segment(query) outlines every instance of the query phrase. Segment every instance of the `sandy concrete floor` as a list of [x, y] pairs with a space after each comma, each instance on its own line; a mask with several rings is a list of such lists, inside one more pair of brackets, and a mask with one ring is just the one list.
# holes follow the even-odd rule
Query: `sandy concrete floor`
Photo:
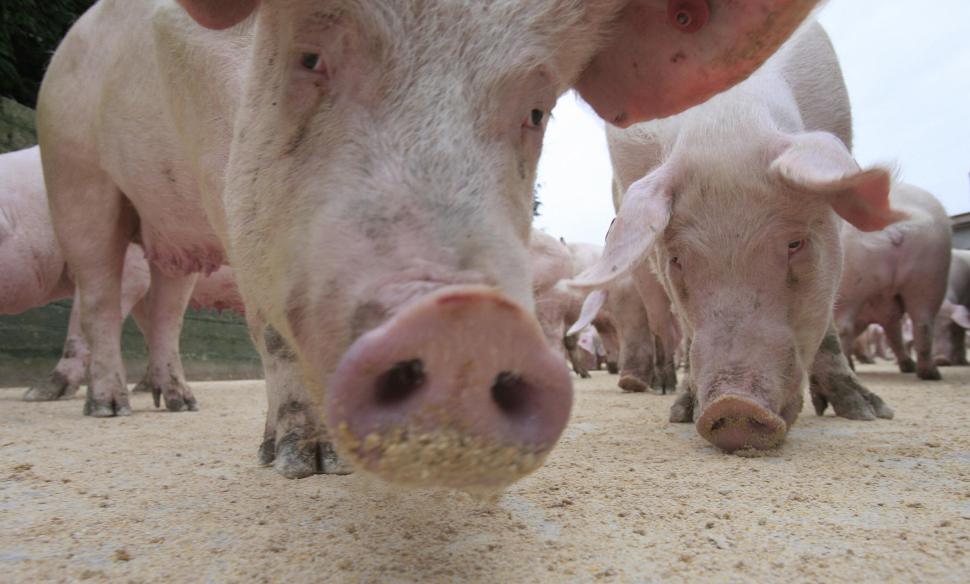
[[316, 477], [292, 482], [254, 463], [264, 408], [263, 382], [195, 383], [202, 412], [174, 414], [152, 411], [148, 395], [134, 396], [134, 417], [108, 420], [81, 418], [81, 400], [30, 405], [19, 401], [22, 390], [0, 390], [0, 577], [2, 581], [224, 582], [545, 582], [918, 581], [970, 581], [970, 368], [946, 369], [943, 383], [918, 382], [883, 365], [863, 367], [863, 379], [897, 410], [896, 420], [862, 423], [804, 412], [781, 451], [757, 459], [720, 454], [686, 425], [669, 425], [666, 419], [671, 396], [621, 394], [606, 373], [577, 383], [577, 401], [570, 429], [544, 468], [512, 488], [493, 506], [456, 493], [392, 492], [361, 477]]

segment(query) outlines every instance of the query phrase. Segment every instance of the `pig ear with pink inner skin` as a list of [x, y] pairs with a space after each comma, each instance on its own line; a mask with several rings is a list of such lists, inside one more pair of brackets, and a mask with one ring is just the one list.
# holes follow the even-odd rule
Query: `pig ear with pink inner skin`
[[965, 329], [970, 329], [970, 311], [965, 305], [954, 305], [953, 311], [951, 315], [951, 319], [952, 321]]
[[590, 292], [585, 299], [581, 309], [581, 313], [578, 319], [569, 329], [566, 334], [568, 336], [578, 333], [591, 323], [596, 317], [608, 297], [608, 292], [601, 289]]
[[888, 169], [877, 167], [862, 169], [839, 139], [830, 134], [822, 132], [811, 132], [787, 138], [789, 143], [784, 150], [771, 164], [771, 170], [790, 186], [798, 190], [825, 197], [838, 215], [861, 231], [877, 231], [908, 216], [890, 207], [889, 196], [891, 175]]
[[606, 44], [587, 66], [575, 85], [581, 95], [603, 119], [623, 128], [640, 121], [670, 116], [702, 102], [745, 79], [789, 37], [820, 1], [813, 0], [629, 0], [620, 13]]
[[634, 269], [645, 260], [657, 238], [664, 232], [670, 219], [672, 201], [671, 192], [666, 178], [667, 174], [665, 167], [661, 167], [631, 185], [624, 196], [619, 210], [607, 235], [604, 251], [598, 261], [568, 283], [574, 288], [594, 288], [603, 286]]
[[206, 28], [220, 30], [232, 27], [248, 17], [254, 11], [260, 0], [176, 0], [198, 24]]

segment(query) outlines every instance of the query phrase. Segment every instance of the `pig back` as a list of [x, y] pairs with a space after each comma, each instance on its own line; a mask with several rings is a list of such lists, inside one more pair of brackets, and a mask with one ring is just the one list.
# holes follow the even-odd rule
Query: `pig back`
[[829, 37], [821, 25], [816, 22], [809, 22], [784, 47], [778, 56], [783, 76], [791, 88], [807, 131], [826, 131], [840, 138], [848, 149], [852, 151], [852, 119], [848, 93], [836, 53]]

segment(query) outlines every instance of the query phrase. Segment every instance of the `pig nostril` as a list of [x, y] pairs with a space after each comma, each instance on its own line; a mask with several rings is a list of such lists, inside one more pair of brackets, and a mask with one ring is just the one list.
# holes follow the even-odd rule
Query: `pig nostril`
[[423, 369], [423, 362], [419, 359], [414, 359], [407, 361], [400, 361], [379, 377], [376, 383], [376, 400], [378, 404], [387, 406], [397, 404], [407, 399], [421, 388], [426, 379]]
[[520, 376], [510, 372], [504, 371], [498, 374], [491, 389], [492, 398], [502, 412], [509, 415], [515, 415], [521, 413], [524, 409], [527, 403], [527, 393], [528, 385]]

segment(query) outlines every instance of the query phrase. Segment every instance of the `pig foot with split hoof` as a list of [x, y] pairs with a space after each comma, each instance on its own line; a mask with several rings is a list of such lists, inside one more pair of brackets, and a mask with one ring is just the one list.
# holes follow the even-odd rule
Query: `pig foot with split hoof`
[[851, 374], [830, 374], [823, 381], [813, 375], [810, 382], [811, 399], [817, 415], [823, 415], [828, 405], [831, 405], [837, 416], [854, 420], [870, 421], [877, 418], [892, 419], [894, 415], [893, 410], [876, 394], [868, 390]]
[[657, 391], [662, 395], [671, 394], [675, 393], [677, 388], [677, 378], [676, 371], [672, 365], [669, 367], [663, 367], [654, 378], [652, 385], [652, 388]]
[[165, 407], [171, 412], [194, 411], [198, 410], [197, 400], [184, 380], [181, 375], [165, 370], [150, 369], [143, 380], [139, 383], [139, 387], [143, 385], [151, 392], [156, 409], [161, 407], [161, 401], [164, 396]]
[[643, 393], [647, 391], [649, 387], [649, 385], [637, 377], [630, 375], [621, 375], [621, 376], [617, 384], [625, 393]]
[[60, 399], [73, 397], [77, 392], [80, 386], [80, 381], [71, 380], [59, 371], [55, 370], [48, 377], [34, 383], [25, 393], [23, 397], [23, 401], [54, 401]]
[[914, 360], [910, 358], [906, 358], [898, 362], [898, 366], [901, 373], [912, 373], [916, 372], [916, 364]]
[[261, 465], [268, 466], [272, 464], [275, 470], [284, 477], [293, 479], [302, 478], [315, 474], [328, 474], [345, 475], [353, 472], [352, 467], [342, 461], [335, 451], [325, 432], [321, 433], [307, 415], [310, 406], [294, 401], [281, 405], [273, 428], [268, 427], [258, 451], [258, 460]]
[[83, 411], [84, 416], [101, 417], [127, 416], [132, 414], [126, 386], [119, 375], [100, 382], [92, 381], [88, 388]]
[[693, 423], [694, 413], [694, 396], [689, 392], [684, 392], [679, 394], [670, 409], [669, 420], [672, 423]]
[[619, 367], [617, 362], [613, 361], [607, 361], [607, 372], [610, 374], [615, 375], [619, 374]]
[[918, 379], [935, 381], [942, 380], [942, 377], [938, 369], [935, 365], [931, 364], [930, 365], [918, 367], [916, 372]]

